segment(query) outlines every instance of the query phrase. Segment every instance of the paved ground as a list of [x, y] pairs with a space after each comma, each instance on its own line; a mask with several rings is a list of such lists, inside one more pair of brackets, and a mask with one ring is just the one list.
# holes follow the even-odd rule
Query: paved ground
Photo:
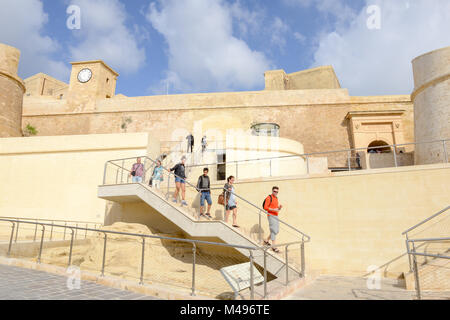
[[88, 281], [81, 281], [79, 289], [70, 290], [67, 285], [68, 277], [48, 273], [40, 271], [10, 266], [0, 265], [0, 300], [157, 300], [158, 298], [142, 295], [135, 293], [104, 286]]
[[[382, 279], [380, 283], [380, 289], [368, 289], [367, 280], [363, 278], [355, 277], [327, 276], [320, 276], [312, 283], [300, 289], [293, 294], [285, 298], [287, 300], [410, 300], [415, 299], [415, 291], [408, 291], [398, 284], [397, 280], [389, 279]], [[422, 292], [423, 299], [450, 299], [450, 292]]]

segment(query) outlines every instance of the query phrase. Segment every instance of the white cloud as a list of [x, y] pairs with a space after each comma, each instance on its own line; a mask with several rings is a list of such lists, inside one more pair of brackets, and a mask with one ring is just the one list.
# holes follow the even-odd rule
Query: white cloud
[[182, 1], [168, 0], [150, 4], [147, 15], [147, 19], [157, 31], [163, 35], [168, 45], [169, 67], [168, 73], [171, 87], [184, 92], [240, 90], [252, 89], [263, 87], [264, 81], [263, 73], [270, 68], [270, 63], [263, 53], [250, 49], [247, 43], [233, 35], [233, 13], [229, 6], [221, 0], [188, 0]]
[[302, 33], [298, 32], [294, 32], [293, 37], [297, 40], [302, 44], [304, 44], [307, 38]]
[[275, 17], [271, 26], [272, 35], [271, 39], [271, 43], [277, 46], [282, 50], [283, 50], [286, 45], [286, 37], [287, 33], [289, 30], [289, 26], [285, 23], [284, 23], [282, 19], [278, 17]]
[[74, 0], [70, 3], [77, 5], [81, 8], [81, 30], [74, 30], [75, 37], [81, 42], [69, 48], [73, 60], [91, 60], [102, 59], [114, 69], [120, 72], [127, 73], [137, 72], [144, 65], [146, 57], [144, 48], [139, 48], [138, 39], [145, 40], [148, 34], [138, 37], [135, 32], [140, 30], [136, 27], [130, 28], [126, 27], [127, 15], [124, 5], [117, 0]]
[[237, 25], [240, 37], [246, 37], [250, 35], [254, 35], [260, 31], [266, 18], [266, 15], [263, 8], [257, 6], [253, 6], [251, 10], [244, 6], [242, 4], [240, 0], [236, 0], [235, 2], [230, 3], [224, 2], [223, 5], [228, 7], [232, 16], [233, 22]]
[[15, 0], [13, 1], [1, 1], [0, 20], [0, 42], [13, 46], [21, 50], [21, 54], [19, 66], [19, 75], [24, 78], [28, 77], [39, 72], [43, 72], [67, 82], [70, 70], [68, 65], [52, 57], [59, 52], [60, 47], [57, 41], [43, 34], [43, 28], [48, 21], [48, 15], [44, 12], [42, 1], [38, 0]]
[[342, 27], [346, 23], [356, 17], [356, 13], [351, 7], [347, 5], [345, 0], [282, 0], [285, 4], [293, 6], [299, 6], [305, 8], [314, 7], [320, 13], [325, 17], [321, 18], [333, 17], [335, 20], [336, 27]]
[[366, 12], [367, 6], [362, 10], [351, 24], [345, 28], [320, 36], [318, 47], [314, 55], [314, 62], [312, 66], [325, 65], [333, 65], [343, 87], [347, 87], [352, 95], [408, 94], [413, 91], [413, 80], [411, 60], [417, 56], [432, 50], [450, 45], [449, 37], [450, 23], [448, 16], [450, 9], [450, 2], [446, 0], [417, 0], [413, 2], [405, 0], [367, 0], [367, 5], [378, 5], [381, 10], [381, 30], [369, 30], [366, 23], [369, 16]]

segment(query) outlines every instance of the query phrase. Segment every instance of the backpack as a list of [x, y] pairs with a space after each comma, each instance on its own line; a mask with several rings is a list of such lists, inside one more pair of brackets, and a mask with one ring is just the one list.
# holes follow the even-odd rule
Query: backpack
[[[265, 203], [267, 198], [265, 198], [262, 205], [262, 206], [264, 210]], [[270, 196], [270, 201], [269, 206], [272, 202], [272, 195], [268, 195]]]

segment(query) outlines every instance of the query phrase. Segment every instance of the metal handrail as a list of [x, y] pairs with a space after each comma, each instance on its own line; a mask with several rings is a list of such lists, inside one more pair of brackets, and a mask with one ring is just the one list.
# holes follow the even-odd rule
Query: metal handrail
[[[417, 252], [416, 249], [429, 242], [441, 242], [450, 241], [450, 237], [443, 237], [439, 238], [433, 238], [411, 239], [406, 239], [407, 248], [407, 252], [410, 263], [410, 270], [414, 275], [416, 295], [419, 300], [421, 299], [421, 290], [420, 285], [418, 265], [417, 261], [416, 256], [430, 257], [438, 259], [450, 259], [450, 256], [436, 254]], [[416, 247], [415, 242], [423, 242], [423, 244]], [[412, 244], [412, 250], [410, 250], [409, 245], [410, 241]], [[411, 254], [412, 256], [412, 263], [411, 260]]]
[[[406, 250], [408, 252], [410, 252], [410, 245], [409, 247], [410, 242], [414, 243], [415, 242], [409, 241], [408, 233], [413, 230], [427, 222], [440, 215], [450, 209], [450, 206], [449, 206], [445, 208], [436, 213], [408, 229], [403, 232], [402, 231], [402, 235], [405, 235], [406, 240], [405, 238]], [[413, 262], [415, 262], [411, 260], [411, 257], [408, 253], [408, 258], [409, 266], [411, 273], [413, 270]]]
[[0, 219], [17, 219], [24, 220], [43, 221], [49, 221], [60, 222], [75, 223], [86, 224], [102, 225], [102, 224], [98, 222], [86, 221], [68, 220], [49, 219], [32, 218], [20, 217], [16, 217], [0, 216]]
[[403, 232], [402, 231], [402, 236], [403, 235], [411, 231], [416, 228], [432, 219], [441, 214], [450, 209], [450, 206], [447, 207], [436, 213], [424, 220], [420, 222], [412, 227], [408, 229]]
[[[250, 268], [250, 298], [254, 300], [254, 278], [253, 269], [254, 261], [253, 250], [263, 251], [264, 257], [264, 298], [267, 297], [267, 272], [266, 268], [267, 248], [255, 247], [198, 240], [150, 235], [132, 233], [126, 232], [76, 227], [64, 225], [59, 225], [20, 220], [18, 219], [6, 219], [0, 218], [0, 221], [8, 222], [12, 222], [12, 230], [7, 255], [10, 257], [13, 240], [12, 242], [16, 224], [20, 223], [38, 225], [42, 226], [42, 233], [40, 241], [39, 251], [37, 261], [40, 265], [41, 260], [45, 231], [45, 226], [57, 227], [71, 230], [71, 236], [68, 266], [71, 266], [75, 230], [82, 230], [103, 233], [104, 237], [104, 242], [102, 264], [101, 276], [104, 276], [106, 255], [107, 235], [112, 234], [131, 236], [142, 238], [142, 249], [140, 279], [139, 284], [144, 285], [145, 239], [148, 238], [185, 242], [193, 244], [193, 266], [191, 295], [195, 297], [195, 271], [197, 244], [203, 244], [214, 245], [249, 250]], [[299, 241], [286, 244], [286, 251], [289, 245], [301, 243], [301, 261], [302, 271], [299, 277], [305, 277], [304, 268], [305, 264], [304, 249], [304, 241]], [[286, 285], [288, 285], [288, 256], [286, 252]]]
[[[295, 155], [280, 156], [264, 158], [248, 159], [223, 162], [218, 162], [214, 163], [193, 165], [188, 167], [194, 167], [214, 165], [227, 164], [233, 164], [246, 162], [257, 161], [280, 159], [292, 158], [305, 157], [335, 153], [340, 153], [347, 152], [368, 150], [368, 149], [372, 150], [385, 148], [390, 147], [394, 148], [394, 150], [399, 147], [411, 145], [426, 144], [437, 143], [439, 142], [444, 144], [444, 151], [446, 148], [445, 149], [446, 142], [450, 142], [450, 139], [443, 139], [441, 140], [437, 140], [425, 142], [419, 142], [399, 144], [387, 145], [373, 147], [357, 148], [353, 148], [340, 150], [336, 150], [320, 152], [306, 153]], [[448, 164], [447, 152], [444, 152], [445, 160]]]
[[[267, 211], [261, 208], [235, 193], [233, 192], [234, 195], [258, 210], [258, 215], [261, 215], [261, 212], [263, 212], [267, 215], [271, 215]], [[168, 179], [170, 179], [170, 175], [183, 179], [186, 183], [188, 185], [196, 190], [201, 191], [201, 189], [199, 189], [184, 178], [180, 177], [162, 165], [161, 166], [169, 175]], [[280, 219], [277, 220], [296, 232], [307, 238], [306, 242], [310, 241], [311, 237], [293, 226], [287, 223]], [[138, 157], [130, 157], [128, 158], [123, 158], [119, 159], [109, 160], [105, 163], [105, 174], [106, 172], [106, 164], [110, 163], [122, 169], [122, 167], [112, 162], [123, 161], [135, 159]], [[148, 159], [156, 165], [156, 161], [146, 156], [142, 156], [138, 158]], [[105, 175], [103, 181], [105, 185], [106, 173]], [[218, 189], [218, 188], [210, 188], [211, 190]], [[219, 188], [221, 189], [227, 191], [225, 188]], [[130, 171], [124, 168], [123, 169]]]
[[439, 241], [437, 242], [446, 241], [450, 241], [450, 237], [443, 237], [439, 238], [432, 238], [414, 239], [410, 239], [406, 240], [409, 242], [430, 242]]

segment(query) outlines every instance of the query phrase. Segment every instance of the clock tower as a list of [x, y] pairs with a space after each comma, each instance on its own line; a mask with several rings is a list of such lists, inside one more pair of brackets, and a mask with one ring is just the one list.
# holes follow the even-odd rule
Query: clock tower
[[95, 109], [95, 101], [99, 99], [104, 99], [111, 98], [115, 95], [116, 81], [119, 74], [101, 60], [72, 62], [72, 70], [71, 74], [68, 94], [67, 96], [68, 104], [78, 111]]

